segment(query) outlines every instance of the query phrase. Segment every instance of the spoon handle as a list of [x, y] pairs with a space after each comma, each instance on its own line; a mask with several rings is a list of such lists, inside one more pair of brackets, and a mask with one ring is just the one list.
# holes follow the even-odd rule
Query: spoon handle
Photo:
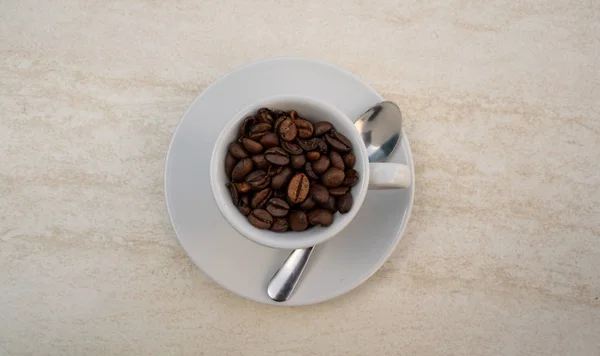
[[272, 300], [279, 302], [286, 301], [292, 294], [302, 274], [313, 251], [313, 247], [302, 249], [297, 249], [292, 252], [280, 268], [273, 276], [269, 283], [267, 290], [267, 293]]

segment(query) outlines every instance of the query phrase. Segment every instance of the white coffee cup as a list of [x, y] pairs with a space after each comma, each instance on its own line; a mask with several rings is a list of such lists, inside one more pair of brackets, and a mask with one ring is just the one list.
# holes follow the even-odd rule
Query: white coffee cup
[[[245, 108], [236, 114], [225, 126], [216, 141], [211, 158], [210, 173], [212, 191], [215, 201], [224, 217], [234, 229], [247, 238], [262, 245], [274, 248], [289, 249], [304, 248], [322, 243], [340, 233], [356, 215], [364, 200], [368, 189], [398, 189], [408, 187], [411, 183], [411, 172], [408, 166], [397, 163], [369, 163], [366, 149], [359, 133], [354, 126], [353, 121], [342, 112], [329, 104], [305, 97], [285, 95], [266, 98]], [[259, 108], [268, 107], [273, 110], [296, 110], [300, 116], [312, 122], [329, 121], [334, 127], [351, 141], [356, 161], [354, 168], [359, 174], [359, 181], [350, 190], [353, 197], [353, 205], [350, 211], [345, 214], [336, 213], [332, 224], [327, 227], [316, 226], [301, 232], [288, 231], [283, 233], [279, 233], [254, 227], [233, 203], [229, 190], [226, 185], [229, 181], [225, 171], [225, 160], [228, 152], [229, 144], [239, 138], [241, 124], [246, 117], [254, 115]]]

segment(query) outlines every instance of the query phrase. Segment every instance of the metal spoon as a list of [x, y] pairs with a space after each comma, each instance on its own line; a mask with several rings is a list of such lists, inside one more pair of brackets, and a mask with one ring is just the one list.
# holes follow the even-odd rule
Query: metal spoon
[[[368, 157], [370, 162], [383, 162], [387, 160], [395, 150], [400, 143], [402, 132], [402, 117], [401, 112], [398, 106], [392, 102], [388, 101], [384, 101], [374, 106], [361, 115], [354, 124], [357, 129], [360, 133], [367, 150]], [[315, 246], [307, 248], [294, 250], [279, 269], [273, 276], [267, 288], [267, 293], [272, 300], [279, 302], [286, 301], [292, 294], [303, 272]]]

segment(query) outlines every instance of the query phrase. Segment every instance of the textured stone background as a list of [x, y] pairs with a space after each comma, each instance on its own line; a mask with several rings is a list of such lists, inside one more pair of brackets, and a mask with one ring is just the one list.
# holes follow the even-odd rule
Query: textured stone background
[[[105, 355], [109, 354], [304, 355], [600, 355], [600, 85], [600, 2], [592, 0], [523, 1], [378, 1], [235, 1], [195, 3], [191, 1], [0, 1], [0, 355]], [[191, 263], [176, 241], [163, 204], [163, 161], [173, 130], [187, 107], [206, 86], [229, 70], [253, 60], [276, 55], [300, 55], [328, 61], [352, 71], [403, 108], [407, 133], [414, 151], [417, 181], [415, 205], [407, 234], [385, 266], [363, 286], [342, 297], [320, 305], [298, 308], [273, 308], [246, 301], [216, 286]]]

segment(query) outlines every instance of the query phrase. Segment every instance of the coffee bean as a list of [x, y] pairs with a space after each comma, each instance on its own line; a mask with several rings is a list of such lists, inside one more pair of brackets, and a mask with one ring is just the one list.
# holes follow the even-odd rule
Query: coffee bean
[[306, 161], [306, 159], [304, 155], [300, 154], [298, 155], [291, 155], [290, 159], [290, 163], [293, 169], [300, 169], [305, 165]]
[[312, 225], [319, 225], [325, 227], [331, 225], [333, 221], [333, 215], [330, 210], [324, 209], [317, 209], [308, 213], [308, 222]]
[[255, 227], [261, 229], [268, 229], [272, 226], [273, 222], [273, 218], [266, 210], [260, 209], [254, 209], [248, 217], [249, 222]]
[[260, 144], [266, 149], [277, 146], [280, 144], [279, 138], [277, 136], [274, 132], [269, 132], [262, 136], [260, 140]]
[[242, 143], [245, 148], [248, 152], [252, 154], [256, 154], [260, 153], [263, 149], [263, 146], [259, 143], [255, 141], [248, 138], [242, 138]]
[[227, 183], [226, 185], [229, 190], [230, 194], [231, 195], [233, 204], [237, 206], [239, 202], [239, 199], [238, 192], [234, 184], [230, 182], [231, 183]]
[[332, 130], [324, 136], [327, 142], [332, 149], [342, 153], [349, 153], [352, 148], [351, 142], [343, 135], [337, 131]]
[[246, 176], [251, 172], [253, 167], [253, 163], [251, 159], [249, 158], [244, 158], [239, 161], [235, 166], [232, 171], [231, 175], [231, 179], [235, 182], [239, 182], [243, 181]]
[[278, 133], [281, 139], [285, 141], [290, 141], [294, 140], [297, 136], [297, 128], [293, 119], [289, 118], [287, 119], [286, 119], [282, 122], [281, 123], [278, 128]]
[[311, 161], [315, 161], [319, 159], [321, 155], [320, 154], [319, 152], [315, 151], [311, 151], [306, 154], [307, 159]]
[[268, 202], [272, 195], [272, 191], [270, 188], [266, 188], [262, 190], [261, 190], [254, 195], [251, 201], [251, 207], [255, 209], [257, 208], [261, 208]]
[[252, 156], [252, 160], [255, 166], [260, 169], [263, 170], [265, 170], [269, 168], [270, 164], [265, 158], [266, 157], [262, 154], [260, 154]]
[[347, 186], [340, 186], [338, 187], [329, 189], [329, 194], [333, 196], [339, 196], [343, 195], [347, 193], [349, 189]]
[[331, 167], [325, 171], [321, 177], [321, 180], [324, 185], [329, 188], [336, 187], [342, 184], [345, 178], [345, 174], [343, 170], [333, 167]]
[[311, 162], [307, 162], [305, 165], [305, 171], [308, 177], [314, 180], [318, 180], [319, 178], [319, 177], [314, 171], [312, 167], [312, 163]]
[[265, 188], [270, 184], [270, 180], [271, 178], [262, 170], [256, 170], [248, 174], [245, 178], [246, 182], [247, 182], [251, 185], [253, 190], [260, 190]]
[[284, 232], [288, 230], [289, 229], [289, 225], [287, 219], [283, 218], [275, 218], [273, 223], [270, 229], [275, 232]]
[[330, 211], [334, 214], [337, 212], [336, 202], [336, 198], [335, 197], [330, 195], [328, 201], [320, 205], [324, 208]]
[[351, 194], [347, 193], [337, 198], [337, 208], [341, 214], [344, 214], [350, 211], [352, 207], [353, 203], [353, 198]]
[[250, 184], [246, 182], [242, 182], [240, 183], [233, 183], [238, 193], [243, 194], [245, 194], [251, 191], [252, 188]]
[[314, 138], [304, 140], [300, 139], [299, 138], [298, 143], [302, 149], [308, 152], [311, 151], [316, 151], [322, 154], [324, 154], [328, 152], [328, 147], [326, 142], [320, 138]]
[[300, 118], [298, 114], [295, 110], [291, 110], [289, 114], [290, 118], [294, 120], [298, 119]]
[[248, 195], [243, 195], [239, 197], [239, 201], [238, 208], [242, 214], [246, 216], [251, 212], [250, 201]]
[[283, 217], [287, 215], [289, 211], [290, 207], [288, 203], [284, 200], [280, 198], [273, 198], [269, 200], [267, 204], [266, 209], [273, 217]]
[[313, 200], [317, 203], [322, 204], [328, 201], [329, 197], [329, 193], [326, 187], [320, 184], [312, 184], [310, 190], [310, 195], [312, 199]]
[[229, 152], [226, 157], [225, 166], [226, 174], [229, 179], [233, 170], [233, 169], [237, 163], [237, 161]]
[[305, 199], [306, 200], [297, 207], [305, 211], [311, 210], [316, 207], [317, 203], [309, 196]]
[[289, 215], [288, 220], [289, 226], [291, 230], [296, 231], [304, 231], [308, 226], [308, 222], [307, 215], [302, 211], [292, 211]]
[[299, 173], [293, 176], [289, 184], [288, 183], [287, 196], [288, 200], [293, 204], [298, 204], [303, 202], [306, 198], [310, 190], [310, 186], [308, 178], [305, 174]]
[[283, 115], [278, 117], [275, 121], [273, 125], [273, 131], [276, 133], [278, 133], [279, 127], [283, 121], [288, 118], [285, 113]]
[[284, 166], [270, 165], [267, 171], [267, 175], [270, 177], [274, 177], [275, 176], [281, 172]]
[[294, 143], [286, 141], [284, 141], [281, 143], [281, 147], [289, 153], [295, 155], [302, 154], [303, 152], [302, 148], [298, 145]]
[[344, 161], [341, 155], [336, 151], [330, 151], [329, 153], [329, 157], [331, 165], [332, 166], [340, 169], [345, 170], [345, 166]]
[[351, 153], [349, 153], [343, 156], [343, 160], [345, 165], [345, 168], [349, 169], [354, 167], [356, 159], [355, 155]]
[[281, 110], [273, 110], [273, 113], [275, 118], [279, 118], [281, 116], [285, 116], [288, 114], [285, 111]]
[[330, 131], [333, 127], [331, 123], [326, 121], [322, 121], [314, 124], [314, 136], [321, 136], [326, 133]]
[[273, 124], [273, 120], [274, 120], [272, 111], [267, 108], [262, 108], [257, 111], [257, 115], [259, 118], [260, 122], [264, 122], [266, 123]]
[[345, 172], [345, 178], [342, 184], [349, 187], [353, 186], [358, 182], [359, 176], [357, 171], [353, 169], [350, 169]]
[[284, 187], [289, 181], [293, 175], [293, 170], [288, 167], [283, 167], [283, 168], [279, 173], [272, 177], [271, 182], [271, 188], [278, 190], [284, 188]]
[[265, 159], [272, 164], [281, 166], [289, 164], [289, 155], [285, 150], [280, 147], [272, 147], [265, 151], [264, 156], [265, 154]]
[[298, 137], [305, 139], [312, 137], [314, 129], [312, 124], [308, 121], [304, 119], [296, 119], [295, 122], [298, 132]]
[[317, 161], [312, 163], [312, 167], [315, 173], [320, 174], [324, 173], [329, 167], [330, 165], [330, 159], [326, 156], [321, 156]]
[[258, 123], [254, 125], [251, 127], [249, 137], [250, 138], [254, 140], [260, 140], [261, 137], [268, 133], [272, 130], [272, 125], [267, 123]]
[[244, 149], [242, 145], [236, 142], [232, 142], [229, 146], [229, 152], [234, 158], [241, 159], [248, 157], [247, 153]]
[[242, 124], [241, 129], [241, 136], [243, 137], [247, 137], [250, 135], [250, 131], [253, 125], [257, 124], [257, 118], [254, 116], [250, 116], [246, 118]]

